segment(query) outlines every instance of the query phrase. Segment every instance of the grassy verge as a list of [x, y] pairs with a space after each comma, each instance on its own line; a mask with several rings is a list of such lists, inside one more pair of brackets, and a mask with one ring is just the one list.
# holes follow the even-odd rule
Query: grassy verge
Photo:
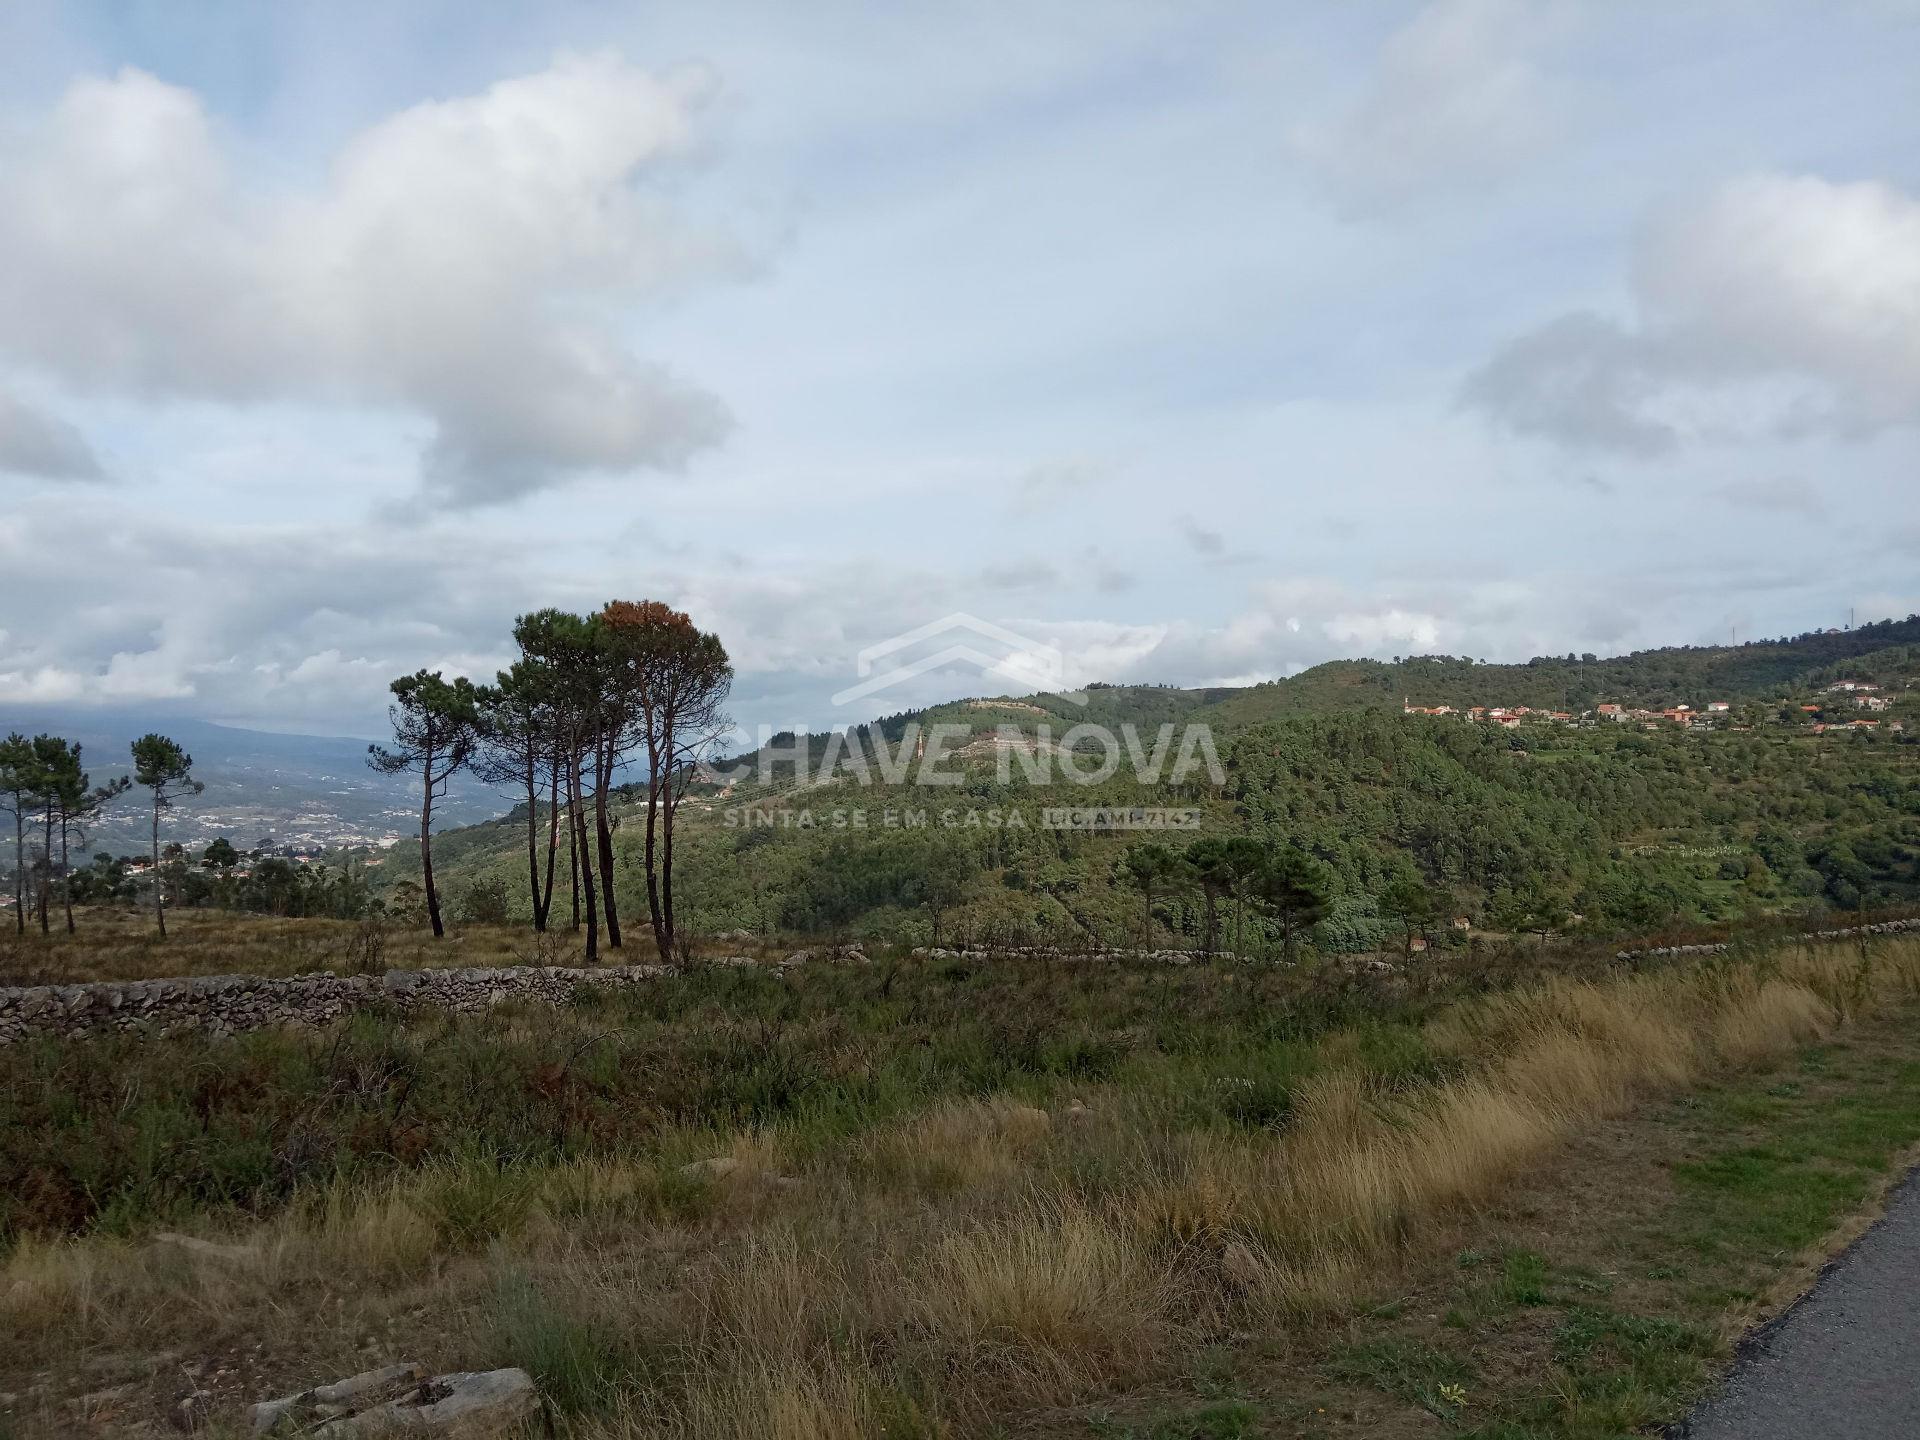
[[1920, 1047], [1908, 1012], [1841, 1032], [1778, 1065], [1741, 1073], [1583, 1134], [1554, 1164], [1459, 1223], [1423, 1262], [1402, 1267], [1322, 1335], [1216, 1354], [1177, 1391], [1087, 1420], [1091, 1432], [1121, 1440], [1269, 1435], [1459, 1436], [1493, 1440], [1613, 1440], [1678, 1420], [1723, 1369], [1740, 1334], [1799, 1295], [1821, 1262], [1858, 1233], [1920, 1146]]
[[[1639, 1276], [1662, 1267], [1713, 1316], [1763, 1288], [1787, 1251], [1868, 1193], [1874, 1161], [1900, 1142], [1902, 1108], [1856, 1138], [1855, 1177], [1757, 1259], [1746, 1231], [1700, 1237], [1691, 1269], [1672, 1259], [1682, 1228], [1638, 1260], [1566, 1251], [1567, 1234], [1664, 1235], [1651, 1185], [1612, 1187], [1628, 1167], [1583, 1159], [1602, 1136], [1642, 1136], [1649, 1114], [1696, 1115], [1812, 1044], [1855, 1044], [1920, 990], [1920, 944], [1831, 947], [1577, 982], [1563, 978], [1442, 1004], [1383, 997], [1377, 1006], [1274, 972], [970, 966], [689, 978], [628, 1009], [386, 1034], [373, 1059], [401, 1054], [421, 1074], [467, 1077], [420, 1113], [439, 1134], [414, 1156], [329, 1168], [299, 1148], [271, 1152], [288, 1177], [262, 1194], [184, 1191], [185, 1223], [210, 1224], [244, 1251], [216, 1260], [146, 1243], [158, 1202], [91, 1219], [75, 1241], [25, 1231], [0, 1268], [0, 1323], [25, 1340], [0, 1358], [0, 1388], [50, 1434], [82, 1408], [96, 1430], [166, 1414], [187, 1364], [229, 1421], [247, 1401], [399, 1357], [450, 1369], [517, 1362], [535, 1370], [567, 1435], [834, 1440], [1011, 1433], [1151, 1436], [1358, 1433], [1610, 1434], [1676, 1400], [1714, 1358], [1719, 1332], [1642, 1300]], [[381, 1108], [336, 1109], [358, 1075], [385, 1096], [387, 1068], [354, 1064], [287, 1070], [245, 1092], [207, 1091], [204, 1125], [253, 1112], [329, 1118], [316, 1134], [380, 1128]], [[597, 1127], [698, 1076], [714, 1035], [753, 1039], [719, 1093], [782, 1097], [764, 1108], [598, 1134]], [[206, 1077], [268, 1038], [195, 1046], [115, 1080], [78, 1134], [138, 1110], [175, 1069]], [[31, 1051], [35, 1137], [58, 1131], [66, 1050]], [[1674, 1128], [1667, 1187], [1731, 1183]], [[476, 1125], [519, 1125], [522, 1145], [471, 1147]], [[195, 1161], [191, 1135], [180, 1135], [144, 1175]], [[572, 1118], [574, 1140], [551, 1144], [528, 1116]], [[1785, 1122], [1771, 1111], [1751, 1119], [1754, 1136]], [[574, 1054], [593, 1084], [569, 1092]], [[1530, 1232], [1515, 1197], [1538, 1193]], [[719, 1151], [730, 1167], [682, 1168]]]

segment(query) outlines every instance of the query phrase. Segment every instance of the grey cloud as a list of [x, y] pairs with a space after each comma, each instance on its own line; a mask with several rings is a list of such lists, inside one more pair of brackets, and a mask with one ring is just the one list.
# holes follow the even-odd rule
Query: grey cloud
[[1580, 623], [1580, 633], [1594, 640], [1612, 645], [1621, 642], [1634, 634], [1638, 623], [1632, 615], [1618, 609], [1595, 609], [1587, 612]]
[[1463, 404], [1483, 412], [1516, 433], [1641, 457], [1666, 454], [1676, 447], [1679, 437], [1670, 425], [1645, 417], [1645, 406], [1659, 393], [1659, 379], [1640, 338], [1600, 315], [1580, 311], [1565, 315], [1509, 343], [1467, 379], [1460, 395]]
[[1225, 552], [1225, 539], [1220, 533], [1202, 526], [1192, 516], [1183, 516], [1180, 523], [1183, 537], [1195, 553], [1205, 556], [1218, 556]]
[[1052, 507], [1088, 490], [1103, 475], [1102, 467], [1088, 460], [1076, 459], [1048, 462], [1034, 466], [1021, 476], [1015, 488], [1013, 507], [1017, 512], [1032, 512]]
[[1370, 83], [1349, 111], [1330, 123], [1298, 127], [1293, 137], [1295, 151], [1311, 165], [1344, 214], [1363, 218], [1439, 194], [1491, 185], [1531, 160], [1550, 143], [1558, 112], [1557, 91], [1535, 59], [1550, 30], [1544, 8], [1521, 0], [1433, 0], [1386, 41]]
[[1061, 582], [1062, 575], [1051, 563], [1038, 559], [1007, 561], [987, 566], [980, 571], [978, 578], [983, 585], [996, 590], [1023, 590], [1055, 587]]
[[1798, 516], [1806, 519], [1823, 521], [1830, 518], [1831, 510], [1826, 498], [1812, 485], [1802, 478], [1779, 476], [1728, 483], [1713, 488], [1711, 495], [1735, 508]]
[[47, 414], [0, 390], [0, 471], [55, 480], [99, 480], [105, 476], [98, 459], [79, 431], [65, 421]]
[[548, 70], [500, 82], [478, 95], [414, 105], [350, 138], [320, 185], [290, 193], [249, 188], [234, 177], [216, 125], [195, 95], [135, 70], [75, 83], [47, 118], [0, 147], [0, 347], [21, 363], [106, 392], [228, 401], [287, 399], [402, 408], [426, 416], [436, 429], [424, 463], [426, 492], [442, 504], [501, 502], [583, 472], [675, 467], [725, 437], [731, 421], [718, 398], [629, 352], [619, 329], [635, 306], [698, 281], [741, 275], [749, 264], [733, 238], [690, 224], [651, 193], [650, 180], [684, 160], [712, 80], [699, 71], [654, 74], [605, 55], [560, 57]]
[[1515, 433], [1642, 457], [1667, 454], [1683, 442], [1834, 436], [1855, 439], [1892, 426], [1920, 424], [1920, 199], [1880, 182], [1834, 183], [1818, 177], [1765, 174], [1729, 181], [1688, 204], [1663, 210], [1642, 227], [1632, 260], [1632, 318], [1618, 321], [1583, 311], [1562, 315], [1509, 343], [1466, 379], [1461, 400]]
[[103, 534], [86, 606], [63, 603], [58, 509], [29, 504], [0, 535], [0, 610], [20, 621], [0, 649], [0, 699], [190, 706], [197, 715], [362, 731], [382, 713], [387, 679], [426, 663], [488, 676], [499, 663], [512, 614], [541, 602], [590, 603], [564, 587], [534, 581], [512, 545], [465, 530], [364, 531], [339, 527], [249, 527], [243, 530], [181, 525], [149, 514]]
[[1081, 553], [1084, 573], [1090, 575], [1097, 591], [1106, 594], [1120, 594], [1134, 589], [1140, 579], [1134, 571], [1109, 559], [1098, 546], [1086, 546]]
[[[129, 705], [335, 733], [365, 733], [379, 726], [389, 677], [425, 665], [486, 677], [505, 661], [512, 616], [546, 603], [584, 610], [631, 588], [629, 569], [616, 555], [555, 571], [510, 538], [456, 522], [372, 531], [338, 527], [194, 527], [147, 515], [126, 516], [105, 533], [89, 606], [62, 604], [54, 536], [65, 520], [51, 497], [23, 506], [0, 531], [0, 606], [13, 633], [0, 637], [0, 700]], [[732, 711], [745, 725], [842, 723], [1006, 685], [961, 674], [930, 674], [852, 715], [827, 702], [854, 679], [860, 648], [960, 609], [1061, 648], [1074, 684], [1094, 679], [1199, 684], [1276, 675], [1336, 657], [1446, 651], [1509, 658], [1668, 641], [1709, 606], [1715, 614], [1778, 591], [1778, 574], [1764, 563], [1678, 572], [1649, 563], [1642, 574], [1421, 580], [1383, 587], [1321, 577], [1256, 584], [1224, 619], [1124, 622], [1024, 618], [997, 603], [978, 578], [965, 584], [916, 569], [851, 561], [787, 573], [714, 566], [651, 572], [645, 591], [688, 610], [725, 639], [739, 669]], [[1596, 604], [1610, 583], [1632, 600]]]

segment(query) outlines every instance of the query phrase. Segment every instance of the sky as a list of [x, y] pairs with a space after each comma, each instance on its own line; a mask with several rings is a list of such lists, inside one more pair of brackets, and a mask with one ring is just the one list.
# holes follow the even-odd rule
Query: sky
[[[1445, 653], [1499, 660], [1755, 638], [1920, 611], [1920, 0], [1275, 5], [1197, 0], [947, 4], [203, 3], [7, 0], [0, 21], [0, 720], [44, 705], [182, 716], [302, 733], [378, 734], [392, 676], [425, 667], [486, 678], [508, 661], [517, 613], [663, 598], [720, 634], [737, 666], [731, 710], [742, 725], [837, 725], [950, 696], [1020, 688], [970, 662], [992, 632], [1064, 683], [1254, 684], [1336, 657]], [[921, 656], [955, 655], [886, 686], [890, 638], [922, 631]]]

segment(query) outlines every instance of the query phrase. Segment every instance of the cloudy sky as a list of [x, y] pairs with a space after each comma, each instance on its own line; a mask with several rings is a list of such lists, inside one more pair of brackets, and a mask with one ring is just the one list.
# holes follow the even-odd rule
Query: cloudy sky
[[669, 599], [721, 634], [739, 665], [734, 712], [744, 723], [839, 722], [983, 683], [947, 669], [841, 714], [861, 647], [961, 611], [1059, 648], [1070, 680], [1250, 683], [1340, 655], [1445, 652], [1500, 659], [1778, 634], [1920, 607], [1920, 2], [1537, 3], [1505, 0], [1334, 6], [1199, 3], [893, 4], [82, 3], [7, 0], [0, 21], [0, 712], [86, 705], [352, 735], [379, 729], [389, 677], [425, 665], [490, 675], [516, 612], [639, 596]]

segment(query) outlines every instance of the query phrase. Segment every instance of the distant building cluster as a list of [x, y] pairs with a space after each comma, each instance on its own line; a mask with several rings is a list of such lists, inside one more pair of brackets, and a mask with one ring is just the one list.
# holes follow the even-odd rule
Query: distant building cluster
[[[1827, 687], [1827, 692], [1838, 697], [1850, 698], [1858, 709], [1870, 712], [1885, 712], [1892, 709], [1894, 701], [1877, 683], [1844, 679]], [[1815, 722], [1811, 727], [1816, 734], [1831, 730], [1854, 730], [1879, 728], [1883, 722], [1877, 719], [1857, 718], [1851, 720]], [[1891, 733], [1904, 731], [1904, 722], [1897, 720], [1887, 720], [1884, 728]], [[1819, 713], [1833, 709], [1831, 705], [1818, 706], [1802, 706], [1803, 710]]]
[[1877, 712], [1889, 710], [1893, 704], [1892, 697], [1882, 693], [1882, 687], [1874, 683], [1853, 681], [1840, 681], [1828, 687], [1828, 692], [1850, 697], [1858, 709]]
[[1596, 710], [1600, 718], [1619, 723], [1638, 723], [1651, 727], [1661, 724], [1676, 724], [1686, 728], [1709, 728], [1717, 716], [1729, 715], [1732, 703], [1725, 701], [1712, 701], [1699, 711], [1686, 704], [1660, 709], [1646, 709], [1626, 707], [1618, 704], [1600, 704]]
[[[1476, 722], [1492, 723], [1507, 728], [1516, 728], [1525, 722], [1575, 724], [1592, 718], [1592, 712], [1575, 713], [1522, 706], [1485, 706], [1455, 707], [1447, 705], [1421, 707], [1404, 700], [1403, 715], [1458, 716]], [[1622, 707], [1603, 705], [1598, 708], [1602, 718], [1617, 718], [1611, 712], [1618, 712]], [[1633, 715], [1668, 713], [1634, 711]]]
[[[1513, 729], [1527, 723], [1587, 725], [1605, 721], [1654, 728], [1671, 724], [1687, 729], [1709, 729], [1732, 711], [1731, 701], [1715, 700], [1698, 709], [1686, 704], [1652, 709], [1633, 707], [1618, 703], [1600, 703], [1591, 711], [1575, 712], [1520, 706], [1419, 706], [1403, 698], [1403, 715], [1452, 716]], [[1873, 713], [1892, 710], [1894, 700], [1873, 682], [1844, 680], [1826, 687], [1829, 694], [1852, 701], [1856, 708]], [[1839, 721], [1825, 720], [1812, 722], [1811, 731], [1818, 734], [1833, 730], [1873, 730], [1882, 727], [1883, 721], [1865, 717]], [[1799, 710], [1811, 716], [1832, 712], [1835, 702], [1802, 705]], [[1883, 726], [1889, 732], [1904, 732], [1904, 722], [1888, 719]]]

